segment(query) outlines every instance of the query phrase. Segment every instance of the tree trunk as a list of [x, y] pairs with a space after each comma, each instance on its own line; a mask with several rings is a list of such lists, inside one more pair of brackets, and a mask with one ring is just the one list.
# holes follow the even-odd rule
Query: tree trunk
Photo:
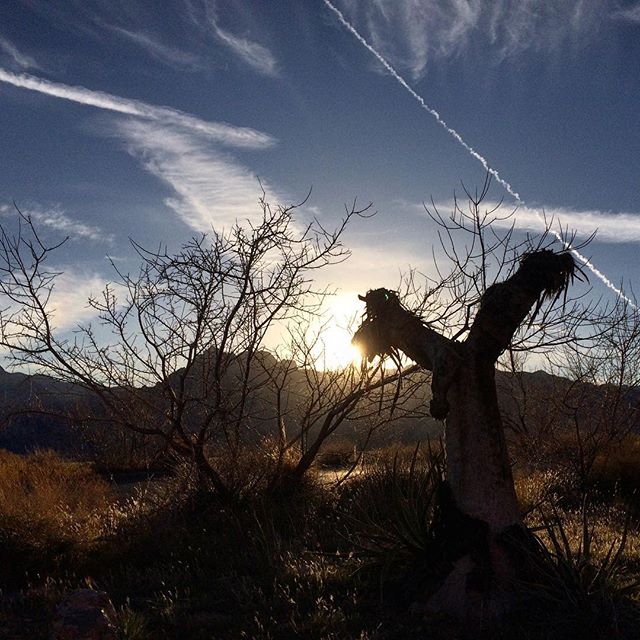
[[519, 511], [497, 398], [495, 382], [495, 363], [529, 313], [535, 315], [545, 298], [557, 299], [572, 280], [577, 268], [570, 253], [542, 250], [524, 254], [517, 271], [504, 282], [494, 284], [484, 292], [465, 342], [453, 341], [440, 334], [401, 304], [396, 294], [385, 289], [370, 290], [363, 299], [367, 306], [367, 316], [353, 338], [367, 357], [401, 351], [432, 373], [431, 415], [446, 422], [446, 481], [441, 500], [439, 530], [452, 569], [437, 592], [429, 600], [427, 608], [478, 621], [494, 618], [509, 607], [511, 580], [515, 577], [525, 555], [524, 547], [528, 539]]
[[446, 422], [447, 479], [454, 499], [459, 509], [468, 515], [486, 522], [492, 532], [497, 533], [510, 526], [521, 522], [497, 399], [494, 367], [472, 357], [469, 363], [460, 367], [447, 395], [450, 407]]
[[497, 400], [494, 377], [494, 367], [481, 358], [471, 356], [460, 368], [447, 393], [449, 408], [445, 432], [447, 492], [441, 505], [441, 532], [450, 551], [453, 568], [438, 591], [428, 600], [427, 610], [444, 612], [477, 622], [496, 617], [509, 607], [509, 583], [515, 576], [518, 559], [507, 545], [511, 533], [524, 530], [516, 496]]

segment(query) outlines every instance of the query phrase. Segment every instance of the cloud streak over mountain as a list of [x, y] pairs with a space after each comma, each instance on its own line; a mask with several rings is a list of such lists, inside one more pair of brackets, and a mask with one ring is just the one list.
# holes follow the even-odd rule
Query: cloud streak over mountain
[[[615, 243], [640, 243], [640, 214], [627, 212], [615, 213], [593, 210], [576, 210], [560, 207], [545, 207], [543, 211], [545, 220], [556, 229], [566, 229], [570, 233], [575, 232], [577, 237], [584, 238], [596, 233], [598, 242]], [[514, 217], [517, 228], [538, 231], [545, 227], [540, 217], [540, 210], [524, 206], [517, 209]], [[495, 226], [505, 226], [509, 221], [495, 220]]]
[[[598, 210], [581, 210], [558, 206], [535, 207], [524, 205], [511, 208], [506, 204], [487, 200], [482, 203], [482, 211], [497, 211], [495, 216], [488, 216], [492, 227], [505, 229], [514, 226], [517, 230], [541, 233], [548, 227], [556, 231], [574, 235], [579, 240], [583, 240], [595, 234], [597, 242], [611, 244], [640, 243], [640, 213], [626, 212], [617, 213]], [[454, 208], [454, 201], [435, 202], [436, 209], [446, 217]], [[424, 204], [408, 204], [420, 215], [424, 215]], [[509, 215], [511, 210], [514, 215]]]

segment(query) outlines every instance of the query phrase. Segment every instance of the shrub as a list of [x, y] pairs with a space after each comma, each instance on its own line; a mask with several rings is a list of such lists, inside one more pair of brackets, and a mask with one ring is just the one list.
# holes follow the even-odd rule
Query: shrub
[[[104, 516], [112, 499], [111, 490], [107, 483], [86, 464], [66, 461], [51, 451], [40, 451], [22, 457], [2, 450], [0, 456], [0, 564], [13, 568], [14, 572], [40, 568], [40, 562], [50, 565], [60, 559], [61, 554], [70, 550], [79, 551], [94, 542], [104, 531]], [[5, 579], [10, 572], [4, 572]]]
[[385, 581], [412, 573], [415, 579], [406, 583], [414, 583], [416, 587], [435, 576], [439, 568], [434, 518], [438, 499], [438, 489], [442, 478], [441, 455], [431, 452], [421, 455], [416, 447], [410, 460], [402, 459], [397, 455], [391, 460], [383, 458], [345, 486], [341, 496], [341, 507], [349, 523], [349, 537], [358, 555], [369, 560], [369, 565], [379, 571], [381, 588]]
[[640, 580], [629, 567], [632, 547], [637, 541], [631, 526], [631, 514], [590, 506], [585, 498], [579, 511], [562, 511], [551, 499], [535, 510], [535, 546], [525, 548], [526, 572], [519, 585], [519, 593], [523, 607], [518, 625], [525, 625], [528, 632], [534, 632], [536, 628], [547, 638], [582, 637], [596, 637], [635, 638], [640, 630], [638, 611], [633, 599], [640, 591]]
[[596, 487], [602, 490], [617, 491], [627, 496], [631, 495], [640, 490], [640, 436], [630, 433], [622, 442], [613, 444], [599, 453], [596, 457], [588, 480]]
[[347, 467], [353, 464], [357, 458], [357, 454], [356, 447], [353, 442], [345, 438], [334, 438], [325, 443], [318, 457], [318, 466], [330, 469], [339, 469]]

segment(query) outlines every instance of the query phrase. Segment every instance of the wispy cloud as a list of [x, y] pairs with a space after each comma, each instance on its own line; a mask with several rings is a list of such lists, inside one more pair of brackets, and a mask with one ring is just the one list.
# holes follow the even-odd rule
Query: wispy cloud
[[152, 105], [144, 102], [120, 97], [100, 91], [91, 90], [83, 87], [54, 83], [29, 74], [15, 74], [0, 67], [0, 81], [17, 87], [104, 110], [138, 117], [194, 131], [219, 143], [233, 147], [258, 148], [266, 148], [275, 143], [274, 139], [269, 135], [248, 127], [237, 127], [224, 123], [207, 121], [169, 107]]
[[[67, 235], [72, 239], [85, 239], [100, 242], [112, 243], [114, 239], [113, 234], [107, 234], [104, 230], [97, 226], [88, 224], [69, 216], [65, 211], [58, 206], [47, 208], [36, 206], [20, 207], [22, 213], [30, 217], [36, 223], [38, 227], [44, 227]], [[4, 203], [0, 208], [0, 215], [12, 215], [16, 213], [15, 207]]]
[[402, 70], [408, 70], [415, 80], [425, 73], [429, 60], [458, 55], [480, 44], [486, 45], [486, 55], [497, 62], [529, 49], [548, 53], [556, 50], [567, 42], [580, 42], [587, 33], [595, 33], [601, 23], [603, 0], [550, 0], [546, 2], [535, 0], [502, 0], [494, 2], [475, 0], [343, 0], [339, 4], [363, 33], [367, 35], [375, 48]]
[[259, 44], [240, 37], [235, 36], [229, 32], [222, 29], [217, 24], [213, 23], [214, 30], [217, 37], [229, 48], [242, 59], [242, 61], [255, 70], [264, 75], [275, 77], [279, 75], [277, 63], [270, 51], [265, 47]]
[[247, 38], [236, 35], [221, 27], [213, 4], [209, 4], [206, 11], [208, 19], [219, 42], [223, 44], [243, 61], [247, 65], [260, 74], [272, 77], [279, 77], [279, 71], [278, 64], [274, 56], [268, 48], [258, 43]]
[[612, 17], [617, 20], [621, 20], [635, 24], [640, 24], [640, 2], [635, 4], [624, 9], [617, 9], [612, 13]]
[[15, 45], [5, 38], [0, 37], [0, 51], [14, 64], [23, 69], [39, 69], [40, 67], [33, 58], [19, 51]]
[[[556, 230], [565, 230], [570, 234], [575, 233], [578, 239], [584, 239], [596, 232], [596, 241], [606, 243], [640, 243], [640, 213], [626, 212], [616, 213], [598, 210], [580, 210], [563, 207], [543, 207], [537, 208], [526, 206], [516, 207], [513, 217], [504, 217], [509, 212], [505, 204], [499, 210], [499, 215], [493, 221], [491, 225], [500, 228], [509, 228], [513, 224], [517, 229], [538, 232], [543, 231], [546, 223]], [[438, 209], [444, 214], [453, 209], [453, 203], [447, 202], [437, 204]], [[489, 212], [498, 206], [498, 202], [484, 202], [482, 207]], [[424, 212], [423, 205], [414, 205], [417, 210]]]
[[[53, 289], [46, 303], [47, 316], [55, 331], [67, 331], [96, 318], [98, 314], [89, 304], [89, 298], [98, 298], [108, 282], [106, 278], [96, 272], [87, 272], [71, 266], [58, 264], [49, 266], [50, 272], [58, 274], [53, 283]], [[3, 296], [0, 296], [0, 304], [2, 308], [2, 316], [12, 331], [19, 335], [23, 333], [19, 319], [22, 314], [29, 314], [30, 310]], [[114, 291], [121, 292], [121, 287], [116, 285], [110, 285]], [[0, 356], [6, 355], [6, 351], [0, 352]]]
[[98, 314], [88, 303], [89, 298], [99, 296], [107, 284], [107, 279], [96, 273], [85, 273], [74, 268], [60, 267], [60, 275], [56, 278], [53, 293], [47, 306], [50, 316], [56, 329], [63, 331], [73, 328], [79, 324], [85, 323], [95, 318]]
[[[640, 213], [633, 213], [625, 212], [615, 213], [597, 210], [578, 210], [561, 207], [546, 207], [542, 209], [537, 209], [529, 207], [521, 207], [516, 210], [515, 219], [516, 226], [521, 229], [540, 230], [543, 226], [539, 214], [543, 210], [547, 223], [553, 223], [555, 229], [567, 229], [569, 233], [575, 232], [578, 238], [585, 238], [596, 232], [596, 241], [608, 243], [635, 243], [640, 242]], [[507, 225], [508, 221], [498, 222], [497, 224]]]
[[[265, 149], [276, 143], [273, 137], [254, 129], [237, 127], [224, 123], [205, 121], [176, 110], [127, 99], [102, 92], [50, 82], [27, 74], [15, 74], [0, 68], [0, 81], [55, 97], [136, 118], [116, 119], [106, 135], [116, 136], [124, 141], [127, 151], [139, 161], [144, 169], [169, 186], [175, 194], [164, 201], [192, 229], [201, 232], [233, 224], [237, 219], [254, 219], [259, 214], [258, 199], [260, 184], [254, 173], [223, 150], [222, 146], [244, 149]], [[103, 237], [100, 229], [73, 220], [61, 211], [41, 212], [31, 214], [40, 217], [37, 221], [46, 226], [89, 238]], [[263, 185], [271, 201], [280, 201], [278, 195], [263, 181]]]
[[[258, 200], [260, 185], [256, 176], [248, 168], [201, 137], [185, 130], [163, 126], [153, 123], [129, 119], [115, 123], [115, 133], [124, 143], [129, 153], [141, 162], [144, 169], [159, 179], [171, 188], [175, 194], [164, 201], [189, 227], [198, 232], [210, 232], [213, 226], [217, 229], [231, 226], [236, 220], [254, 219], [259, 215]], [[282, 200], [267, 183], [261, 182], [271, 202]]]
[[196, 69], [201, 67], [201, 63], [198, 57], [191, 53], [165, 44], [157, 40], [149, 34], [143, 32], [133, 31], [115, 25], [103, 24], [104, 27], [126, 39], [144, 50], [152, 57], [171, 66], [189, 69]]

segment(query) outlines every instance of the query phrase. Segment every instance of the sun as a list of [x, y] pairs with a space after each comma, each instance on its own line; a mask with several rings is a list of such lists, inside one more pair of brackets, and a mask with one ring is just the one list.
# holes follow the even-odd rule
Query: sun
[[317, 369], [330, 370], [343, 369], [354, 363], [360, 363], [362, 356], [361, 352], [351, 343], [352, 336], [359, 323], [363, 305], [358, 299], [357, 293], [342, 293], [330, 298], [323, 314], [323, 320], [318, 324], [319, 337], [314, 354]]
[[355, 346], [351, 344], [351, 333], [347, 330], [336, 325], [333, 325], [323, 330], [320, 339], [321, 346], [316, 361], [316, 365], [319, 369], [330, 370], [343, 369], [354, 363], [359, 363], [362, 357], [361, 353]]

